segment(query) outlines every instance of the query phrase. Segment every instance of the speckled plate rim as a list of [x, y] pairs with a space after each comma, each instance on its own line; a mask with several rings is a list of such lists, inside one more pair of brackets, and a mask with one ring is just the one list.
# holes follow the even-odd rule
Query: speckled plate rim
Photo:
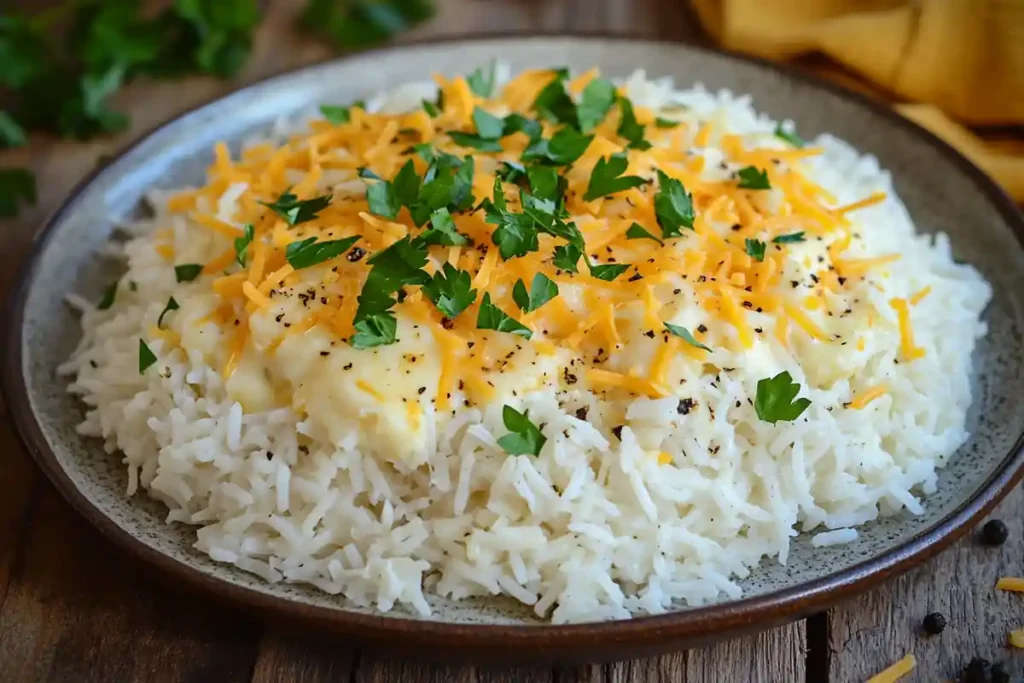
[[[80, 195], [111, 162], [124, 156], [164, 128], [184, 122], [204, 108], [257, 86], [320, 66], [313, 64], [257, 81], [197, 107], [144, 133], [107, 163], [92, 170], [76, 186], [35, 237], [26, 262], [9, 295], [4, 320], [7, 331], [0, 385], [15, 429], [34, 460], [73, 508], [115, 544], [162, 571], [165, 577], [240, 607], [351, 637], [367, 645], [395, 644], [395, 637], [410, 650], [391, 652], [449, 659], [547, 662], [613, 659], [638, 656], [706, 642], [786, 623], [823, 609], [915, 567], [959, 539], [1009, 492], [1024, 476], [1024, 433], [1018, 436], [1012, 448], [972, 496], [930, 527], [890, 550], [841, 571], [774, 592], [662, 615], [637, 617], [631, 620], [565, 625], [511, 625], [459, 624], [363, 614], [299, 603], [223, 581], [153, 549], [130, 534], [93, 506], [60, 466], [30, 405], [27, 382], [24, 376], [21, 337], [26, 301], [40, 255], [64, 215], [75, 210]], [[1024, 249], [1024, 216], [1001, 188], [969, 160], [933, 134], [868, 97], [788, 67], [754, 57], [676, 41], [635, 36], [592, 33], [503, 32], [440, 37], [408, 42], [356, 54], [388, 53], [422, 45], [475, 43], [498, 39], [542, 40], [555, 39], [676, 45], [769, 69], [844, 99], [931, 145], [949, 159], [991, 201]]]

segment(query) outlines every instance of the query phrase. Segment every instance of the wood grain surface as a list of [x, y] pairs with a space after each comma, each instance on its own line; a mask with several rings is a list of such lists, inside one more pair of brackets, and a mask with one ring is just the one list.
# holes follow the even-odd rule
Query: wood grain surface
[[[599, 683], [683, 682], [688, 683], [850, 683], [864, 680], [907, 653], [916, 653], [920, 666], [907, 681], [955, 680], [972, 655], [1007, 661], [1019, 675], [1024, 663], [1006, 649], [1006, 632], [1024, 624], [1024, 597], [993, 591], [996, 576], [1024, 574], [1024, 496], [1019, 489], [996, 512], [1010, 526], [1011, 540], [1001, 548], [987, 550], [968, 538], [917, 571], [822, 616], [713, 647], [644, 660], [570, 668], [494, 669], [402, 663], [386, 655], [359, 652], [345, 643], [255, 620], [244, 614], [180, 591], [116, 548], [75, 515], [34, 465], [16, 438], [0, 409], [0, 538], [0, 682], [92, 681], [309, 682], [409, 683], [413, 681]], [[132, 115], [132, 130], [121, 136], [80, 144], [33, 135], [30, 148], [2, 153], [0, 165], [29, 165], [39, 177], [39, 205], [0, 226], [6, 241], [0, 253], [0, 292], [6, 294], [35, 232], [46, 217], [103, 155], [112, 154], [139, 135], [179, 113], [257, 79], [332, 56], [330, 50], [293, 30], [298, 0], [265, 1], [265, 18], [257, 34], [255, 51], [243, 75], [232, 82], [196, 77], [176, 82], [135, 82], [114, 103]], [[438, 17], [401, 39], [488, 31], [547, 30], [596, 31], [706, 42], [684, 0], [438, 0]], [[941, 610], [951, 622], [943, 636], [923, 639], [917, 631], [924, 614]]]

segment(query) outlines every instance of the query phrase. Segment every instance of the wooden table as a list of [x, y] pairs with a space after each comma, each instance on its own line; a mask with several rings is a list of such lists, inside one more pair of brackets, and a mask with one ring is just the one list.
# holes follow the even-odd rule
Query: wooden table
[[[1005, 648], [1007, 631], [1024, 624], [1024, 598], [992, 590], [997, 576], [1024, 573], [1024, 495], [1018, 488], [995, 513], [1010, 526], [1010, 541], [1000, 549], [984, 549], [968, 538], [918, 570], [871, 593], [802, 622], [704, 649], [644, 660], [573, 668], [494, 670], [397, 663], [355, 651], [342, 642], [312, 638], [210, 603], [204, 597], [185, 594], [115, 547], [77, 517], [30, 460], [5, 419], [0, 422], [0, 681], [189, 681], [219, 683], [289, 681], [547, 681], [732, 683], [861, 682], [907, 653], [915, 653], [920, 664], [908, 681], [954, 680], [973, 655], [1007, 661], [1018, 674], [1024, 662]], [[78, 144], [34, 136], [30, 150], [16, 150], [0, 156], [0, 165], [30, 165], [38, 175], [40, 204], [1, 228], [6, 243], [0, 253], [0, 290], [7, 291], [36, 229], [101, 155], [115, 152], [137, 135], [186, 109], [226, 93], [242, 83], [330, 57], [329, 49], [297, 34], [292, 27], [297, 1], [268, 2], [253, 56], [243, 76], [233, 83], [195, 77], [185, 82], [134, 83], [115, 102], [133, 116], [133, 130], [116, 138]], [[685, 0], [439, 0], [440, 14], [427, 25], [404, 37], [534, 29], [608, 32], [705, 42]], [[916, 632], [923, 615], [937, 609], [951, 621], [943, 636], [924, 639]]]

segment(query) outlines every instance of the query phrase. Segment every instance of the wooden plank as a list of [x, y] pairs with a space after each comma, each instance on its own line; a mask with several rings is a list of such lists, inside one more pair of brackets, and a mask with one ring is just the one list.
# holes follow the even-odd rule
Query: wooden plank
[[209, 605], [209, 601], [179, 596], [173, 589], [156, 581], [146, 567], [112, 547], [75, 514], [49, 485], [43, 487], [22, 540], [22, 555], [13, 574], [0, 616], [0, 681], [163, 681], [208, 680], [226, 683], [249, 680], [259, 633], [258, 627], [248, 624], [237, 612]]
[[[1000, 548], [991, 548], [980, 545], [976, 532], [913, 572], [833, 610], [829, 615], [832, 682], [838, 683], [859, 683], [909, 653], [914, 653], [919, 664], [906, 683], [957, 680], [972, 657], [981, 656], [993, 662], [1008, 661], [1011, 670], [1019, 677], [1024, 670], [1024, 655], [1007, 647], [1007, 634], [1012, 629], [1024, 627], [1024, 595], [993, 590], [999, 576], [1024, 576], [1024, 490], [1019, 487], [996, 509], [991, 518], [1002, 519], [1010, 529], [1009, 540]], [[923, 617], [931, 611], [941, 612], [948, 619], [948, 626], [940, 636], [923, 637], [919, 630]]]

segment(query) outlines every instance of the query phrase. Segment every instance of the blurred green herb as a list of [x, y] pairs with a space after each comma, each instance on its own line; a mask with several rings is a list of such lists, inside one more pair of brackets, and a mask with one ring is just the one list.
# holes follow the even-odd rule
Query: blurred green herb
[[[30, 15], [8, 11], [0, 15], [0, 99], [9, 104], [7, 111], [0, 111], [0, 148], [26, 145], [26, 130], [36, 130], [80, 140], [124, 130], [130, 123], [128, 116], [110, 106], [110, 99], [136, 76], [163, 78], [199, 73], [228, 79], [238, 74], [251, 54], [253, 34], [261, 19], [258, 0], [176, 0], [160, 12], [147, 11], [140, 0], [66, 0], [46, 10]], [[432, 0], [308, 0], [302, 15], [302, 27], [328, 40], [338, 49], [358, 49], [382, 42], [430, 17], [435, 10]], [[21, 203], [35, 203], [35, 180], [26, 169], [0, 168], [0, 215], [16, 217]]]

